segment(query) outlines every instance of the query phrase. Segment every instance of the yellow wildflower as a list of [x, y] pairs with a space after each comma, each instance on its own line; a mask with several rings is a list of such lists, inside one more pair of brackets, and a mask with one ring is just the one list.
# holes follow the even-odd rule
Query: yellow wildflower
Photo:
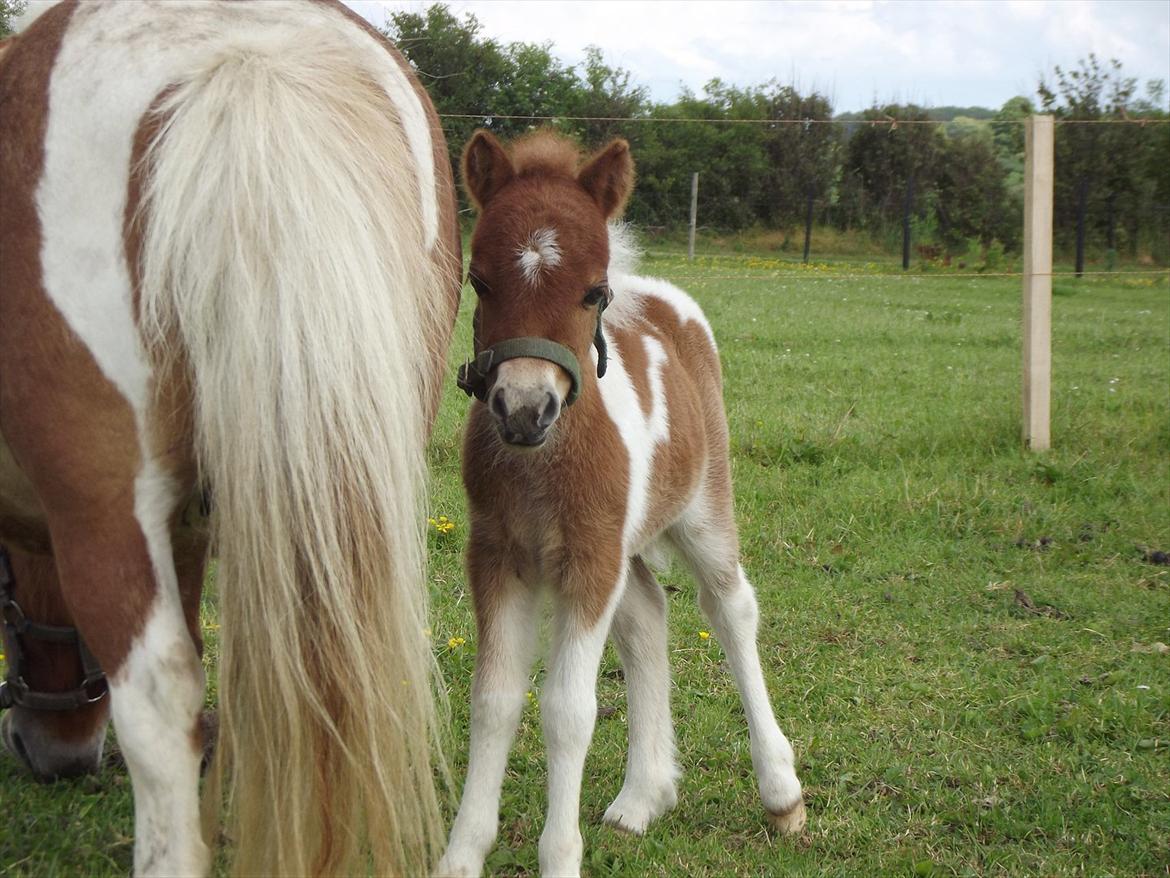
[[454, 530], [455, 526], [454, 522], [450, 520], [447, 516], [442, 515], [437, 518], [431, 517], [427, 519], [428, 524], [441, 534], [447, 534]]
[[698, 631], [698, 635], [701, 640], [705, 640], [709, 639], [710, 635], [709, 631], [703, 630]]
[[449, 648], [453, 650], [465, 644], [466, 640], [461, 637], [451, 637], [448, 642]]

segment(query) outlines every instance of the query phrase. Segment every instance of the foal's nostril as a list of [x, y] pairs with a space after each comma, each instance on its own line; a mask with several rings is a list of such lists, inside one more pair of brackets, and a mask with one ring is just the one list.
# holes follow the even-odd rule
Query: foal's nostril
[[503, 398], [503, 393], [497, 391], [492, 394], [490, 401], [490, 407], [494, 414], [502, 420], [507, 418], [508, 414], [508, 410]]
[[537, 421], [537, 426], [541, 429], [546, 429], [555, 421], [559, 413], [559, 402], [555, 395], [549, 392], [546, 396], [546, 402], [541, 412]]

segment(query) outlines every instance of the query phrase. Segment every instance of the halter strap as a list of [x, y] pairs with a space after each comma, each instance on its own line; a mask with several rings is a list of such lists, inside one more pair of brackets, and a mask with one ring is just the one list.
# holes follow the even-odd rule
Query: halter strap
[[[567, 408], [578, 398], [582, 384], [579, 362], [573, 351], [566, 346], [543, 337], [520, 337], [502, 341], [482, 351], [459, 367], [456, 380], [457, 386], [469, 396], [473, 396], [482, 402], [486, 402], [488, 377], [491, 370], [505, 361], [520, 358], [534, 358], [546, 360], [562, 367], [570, 375], [571, 387], [564, 404]], [[598, 353], [596, 374], [599, 379], [605, 375], [607, 366], [607, 344], [603, 334], [602, 315], [609, 300], [603, 298], [598, 305], [598, 317], [594, 340]]]
[[[7, 551], [0, 546], [0, 612], [9, 643], [8, 672], [5, 680], [0, 685], [0, 710], [15, 706], [38, 710], [62, 711], [76, 709], [101, 700], [108, 692], [108, 686], [104, 672], [75, 627], [51, 625], [29, 621], [12, 596], [12, 587], [15, 581]], [[31, 689], [24, 677], [26, 658], [20, 641], [22, 637], [60, 644], [71, 644], [76, 646], [83, 670], [83, 679], [80, 685], [64, 692], [46, 692]]]
[[520, 358], [534, 358], [546, 360], [562, 367], [570, 376], [571, 388], [565, 402], [566, 407], [575, 401], [580, 392], [581, 378], [579, 363], [574, 353], [567, 347], [545, 338], [535, 337], [522, 337], [503, 341], [482, 351], [459, 368], [457, 376], [457, 385], [469, 395], [486, 403], [488, 375], [493, 368], [508, 360]]

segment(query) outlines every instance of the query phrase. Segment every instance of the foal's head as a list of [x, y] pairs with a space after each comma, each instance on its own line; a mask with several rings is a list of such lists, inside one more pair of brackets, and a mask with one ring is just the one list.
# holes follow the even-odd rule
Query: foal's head
[[544, 131], [515, 142], [508, 151], [491, 134], [479, 130], [465, 148], [463, 164], [464, 183], [480, 214], [471, 245], [470, 279], [478, 298], [475, 321], [477, 363], [469, 365], [470, 384], [464, 386], [488, 405], [501, 439], [512, 446], [543, 445], [561, 411], [592, 384], [593, 362], [589, 352], [598, 333], [600, 314], [610, 297], [606, 273], [609, 257], [606, 222], [620, 213], [633, 185], [633, 165], [627, 142], [617, 139], [583, 162], [574, 143]]

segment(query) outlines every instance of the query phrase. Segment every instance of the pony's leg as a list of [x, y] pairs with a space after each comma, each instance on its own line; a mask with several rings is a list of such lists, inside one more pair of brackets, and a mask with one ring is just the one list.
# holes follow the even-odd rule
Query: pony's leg
[[568, 596], [582, 593], [570, 583], [557, 595], [550, 654], [541, 704], [542, 719], [548, 762], [548, 813], [539, 844], [540, 869], [543, 876], [573, 876], [579, 874], [583, 848], [579, 825], [580, 795], [585, 757], [594, 729], [597, 711], [596, 683], [599, 666], [612, 616], [625, 585], [627, 566], [623, 558], [616, 586], [599, 618], [586, 621], [578, 602]]
[[654, 574], [639, 556], [631, 560], [628, 584], [615, 613], [611, 634], [621, 658], [628, 692], [628, 724], [629, 746], [625, 781], [621, 791], [605, 813], [603, 820], [619, 829], [641, 834], [651, 821], [673, 807], [677, 803], [676, 781], [678, 773], [670, 711], [670, 679], [667, 653], [666, 596]]
[[771, 822], [780, 832], [793, 833], [802, 830], [806, 819], [801, 786], [794, 769], [794, 751], [777, 723], [768, 698], [757, 647], [758, 607], [754, 591], [738, 561], [738, 547], [729, 500], [713, 509], [698, 508], [670, 531], [670, 536], [695, 574], [699, 584], [699, 603], [723, 648], [739, 691], [750, 731], [752, 760], [762, 800]]
[[[210, 866], [209, 850], [202, 840], [199, 816], [198, 781], [202, 752], [199, 718], [204, 692], [204, 679], [198, 651], [188, 629], [171, 547], [169, 527], [173, 504], [169, 478], [149, 475], [156, 468], [148, 463], [133, 485], [133, 515], [75, 515], [65, 510], [49, 510], [63, 590], [80, 631], [109, 675], [112, 716], [132, 782], [135, 810], [134, 870], [137, 875], [204, 875]], [[125, 612], [112, 632], [110, 606], [119, 601]]]
[[472, 690], [469, 764], [459, 810], [450, 834], [447, 849], [435, 872], [441, 876], [479, 876], [497, 833], [500, 793], [508, 755], [524, 705], [536, 633], [537, 593], [516, 579], [501, 577], [490, 595], [477, 587], [476, 607], [479, 644]]

